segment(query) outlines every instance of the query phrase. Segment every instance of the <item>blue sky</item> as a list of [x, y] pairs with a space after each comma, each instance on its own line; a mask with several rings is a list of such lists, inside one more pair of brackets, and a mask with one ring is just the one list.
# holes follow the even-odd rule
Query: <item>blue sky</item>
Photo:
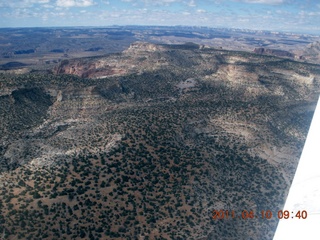
[[154, 0], [156, 1], [148, 0], [0, 0], [0, 27], [27, 27], [62, 26], [99, 26], [122, 25], [181, 25], [238, 28], [283, 31], [320, 33], [320, 0]]

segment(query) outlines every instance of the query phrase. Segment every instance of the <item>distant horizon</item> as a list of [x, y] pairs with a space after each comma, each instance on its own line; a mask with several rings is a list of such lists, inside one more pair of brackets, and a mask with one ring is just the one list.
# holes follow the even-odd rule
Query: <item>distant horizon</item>
[[0, 28], [21, 28], [44, 27], [104, 27], [116, 25], [121, 26], [200, 26], [212, 28], [245, 29], [257, 31], [270, 31], [313, 34], [320, 35], [320, 3], [316, 0], [307, 0], [303, 1], [295, 0], [160, 0], [156, 1], [146, 0], [30, 0], [12, 0], [0, 3], [0, 15], [2, 20], [0, 23]]
[[72, 28], [77, 29], [84, 28], [82, 29], [90, 28], [94, 29], [95, 28], [103, 28], [136, 27], [156, 27], [179, 28], [204, 28], [221, 30], [225, 29], [232, 30], [244, 31], [263, 32], [277, 33], [289, 34], [308, 35], [319, 36], [320, 38], [320, 33], [305, 32], [293, 31], [287, 31], [264, 29], [256, 29], [240, 28], [224, 27], [204, 26], [198, 25], [200, 26], [184, 25], [139, 25], [135, 24], [129, 25], [121, 25], [113, 24], [115, 25], [95, 26], [80, 26], [82, 25], [76, 26], [77, 25], [71, 26], [26, 26], [18, 27], [20, 26], [14, 27], [0, 27], [0, 30], [3, 29], [52, 29], [56, 28], [63, 29]]

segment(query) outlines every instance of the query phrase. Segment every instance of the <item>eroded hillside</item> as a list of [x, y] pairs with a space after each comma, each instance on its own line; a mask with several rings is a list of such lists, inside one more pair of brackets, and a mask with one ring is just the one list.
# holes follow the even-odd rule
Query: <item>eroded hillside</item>
[[299, 158], [319, 92], [320, 66], [249, 53], [218, 50], [192, 44], [170, 46], [144, 43], [135, 43], [125, 52], [101, 57], [76, 59], [63, 62], [55, 68], [55, 74], [1, 75], [0, 116], [0, 151], [2, 192], [0, 198], [1, 211], [0, 230], [7, 239], [198, 239], [271, 239], [277, 223], [276, 216], [269, 220], [257, 218], [245, 220], [241, 219], [212, 220], [212, 210], [228, 209], [240, 214], [244, 210], [252, 210], [257, 213], [268, 210], [276, 212], [282, 207]]

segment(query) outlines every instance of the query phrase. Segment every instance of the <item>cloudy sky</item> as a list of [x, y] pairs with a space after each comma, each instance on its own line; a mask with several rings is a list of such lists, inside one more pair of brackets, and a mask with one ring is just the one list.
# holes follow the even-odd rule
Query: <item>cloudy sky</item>
[[0, 0], [0, 27], [30, 27], [53, 26], [99, 26], [122, 25], [181, 25], [238, 28], [268, 30], [277, 30], [297, 32], [316, 33], [320, 34], [320, 0]]

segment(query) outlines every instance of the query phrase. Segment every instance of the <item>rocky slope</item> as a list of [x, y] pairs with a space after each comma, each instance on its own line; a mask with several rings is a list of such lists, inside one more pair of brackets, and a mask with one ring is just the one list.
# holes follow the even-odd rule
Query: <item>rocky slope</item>
[[[0, 231], [6, 239], [205, 239], [271, 239], [277, 223], [276, 214], [282, 207], [299, 158], [319, 92], [320, 74], [319, 66], [269, 56], [204, 48], [196, 44], [176, 45], [157, 45], [139, 42], [122, 53], [99, 57], [69, 60], [56, 67], [53, 74], [0, 75], [0, 160], [1, 164]], [[263, 211], [271, 210], [275, 216], [268, 220], [259, 218], [214, 220], [211, 213], [215, 209], [234, 210], [239, 217], [243, 210], [253, 210], [257, 215]]]
[[320, 42], [315, 42], [310, 44], [309, 44], [302, 53], [303, 58], [310, 62], [316, 63], [319, 64], [320, 62]]

